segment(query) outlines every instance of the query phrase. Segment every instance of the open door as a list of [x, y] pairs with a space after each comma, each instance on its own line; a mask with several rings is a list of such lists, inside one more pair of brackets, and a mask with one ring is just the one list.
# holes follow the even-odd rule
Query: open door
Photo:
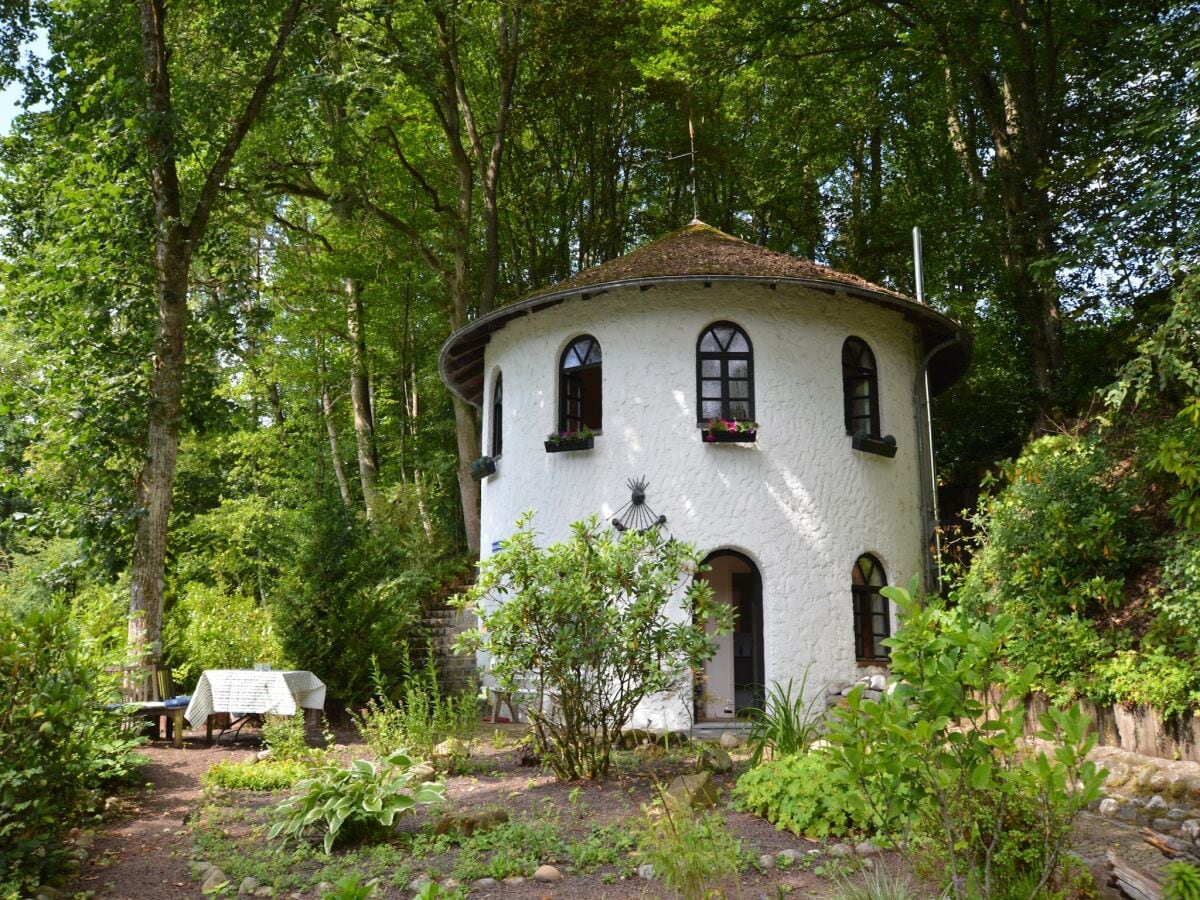
[[[765, 700], [764, 675], [762, 591], [761, 577], [754, 563], [743, 554], [730, 550], [718, 550], [704, 560], [711, 570], [701, 576], [712, 586], [716, 600], [734, 606], [734, 631], [718, 639], [717, 652], [704, 666], [698, 687], [695, 713], [697, 721], [733, 720], [753, 707], [760, 707]], [[713, 626], [709, 621], [705, 626], [711, 633]]]

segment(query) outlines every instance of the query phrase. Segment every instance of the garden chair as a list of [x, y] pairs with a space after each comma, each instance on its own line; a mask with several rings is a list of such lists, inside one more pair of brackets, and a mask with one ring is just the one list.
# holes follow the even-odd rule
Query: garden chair
[[171, 740], [174, 747], [182, 749], [186, 698], [175, 698], [173, 681], [170, 667], [155, 664], [108, 667], [105, 672], [122, 675], [122, 696], [123, 706], [130, 711], [132, 717], [152, 721], [155, 728], [155, 736], [159, 736], [162, 719], [166, 721], [166, 739]]

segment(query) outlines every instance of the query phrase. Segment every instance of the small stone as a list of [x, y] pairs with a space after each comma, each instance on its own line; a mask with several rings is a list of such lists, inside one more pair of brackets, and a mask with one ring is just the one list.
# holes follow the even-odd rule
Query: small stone
[[510, 886], [516, 886], [524, 883], [526, 879], [521, 876], [511, 876], [503, 879], [503, 883]]
[[679, 730], [671, 730], [662, 734], [660, 739], [663, 746], [667, 749], [686, 747], [692, 742], [687, 732]]
[[1155, 811], [1166, 810], [1168, 805], [1163, 797], [1159, 794], [1155, 794], [1147, 801], [1145, 809]]
[[831, 857], [840, 858], [846, 858], [853, 855], [853, 849], [845, 843], [837, 843], [828, 849], [828, 853]]
[[875, 862], [870, 858], [864, 858], [860, 860], [860, 865], [867, 869], [873, 868]]
[[72, 840], [77, 847], [85, 848], [89, 848], [93, 846], [95, 838], [92, 832], [81, 832]]
[[407, 888], [415, 893], [419, 893], [425, 890], [428, 886], [434, 884], [433, 880], [427, 876], [422, 875], [411, 880], [408, 885]]
[[48, 885], [38, 886], [34, 893], [35, 900], [57, 900], [65, 895], [60, 890]]
[[882, 852], [882, 848], [869, 840], [864, 840], [855, 847], [855, 853], [861, 857], [866, 857], [877, 856]]
[[867, 700], [878, 701], [882, 696], [882, 691], [869, 688], [862, 690], [861, 699], [865, 701]]
[[415, 779], [430, 779], [434, 777], [436, 773], [435, 768], [428, 763], [421, 763], [412, 767], [411, 771]]
[[489, 877], [484, 877], [471, 882], [471, 887], [475, 889], [480, 889], [497, 885], [499, 883], [495, 878]]
[[842, 697], [848, 697], [857, 685], [854, 685], [846, 687], [840, 693]]
[[798, 863], [804, 856], [797, 850], [793, 848], [788, 848], [778, 852], [776, 855], [776, 859], [787, 859], [792, 864]]
[[758, 857], [758, 863], [761, 868], [765, 870], [773, 868], [775, 865], [776, 858], [773, 854], [765, 853]]
[[1116, 817], [1120, 809], [1120, 804], [1116, 799], [1110, 798], [1105, 798], [1100, 801], [1098, 809], [1100, 815], [1108, 818]]
[[238, 896], [252, 895], [259, 886], [259, 880], [253, 876], [246, 876], [239, 885], [238, 892]]
[[316, 893], [318, 897], [324, 897], [328, 894], [332, 893], [336, 890], [336, 886], [332, 883], [327, 881], [322, 881], [316, 887]]
[[1180, 827], [1180, 833], [1194, 842], [1200, 841], [1200, 819], [1191, 819], [1183, 823]]
[[214, 868], [212, 864], [206, 861], [200, 860], [192, 862], [196, 873], [196, 878], [202, 880], [203, 876], [211, 869]]
[[270, 886], [261, 886], [254, 891], [254, 896], [259, 897], [272, 897], [274, 894], [274, 889]]
[[723, 731], [719, 739], [719, 746], [726, 750], [732, 750], [742, 745], [742, 738], [737, 732], [731, 731]]
[[267, 748], [255, 754], [255, 760], [262, 761], [272, 758], [272, 748]]
[[1150, 827], [1155, 831], [1162, 833], [1171, 833], [1177, 828], [1178, 822], [1168, 818], [1157, 818], [1150, 821]]
[[72, 858], [81, 862], [86, 860], [89, 854], [87, 848], [77, 847], [70, 851], [68, 855]]
[[887, 681], [886, 676], [880, 674], [872, 676], [870, 680], [870, 689], [882, 692], [887, 688]]
[[653, 865], [648, 863], [637, 866], [636, 872], [638, 877], [647, 880], [653, 879], [655, 875]]
[[1177, 822], [1189, 819], [1192, 815], [1187, 810], [1176, 808], [1172, 808], [1167, 813], [1167, 818]]
[[229, 881], [228, 877], [218, 868], [214, 866], [208, 870], [202, 882], [202, 891], [205, 893], [215, 893], [220, 887]]
[[718, 773], [726, 773], [732, 770], [733, 762], [728, 752], [718, 745], [707, 744], [701, 751], [698, 761], [698, 766], [703, 770]]
[[433, 750], [434, 755], [438, 757], [458, 757], [460, 758], [468, 756], [468, 748], [465, 742], [460, 739], [451, 737], [435, 746]]
[[667, 788], [666, 796], [680, 808], [687, 809], [697, 809], [710, 808], [716, 805], [718, 798], [718, 791], [710, 772], [702, 772], [695, 774], [676, 777]]
[[561, 881], [563, 877], [561, 872], [554, 866], [547, 864], [542, 864], [535, 872], [533, 876], [533, 880], [540, 883], [553, 883]]
[[827, 686], [826, 690], [826, 694], [832, 696], [841, 695], [843, 691], [847, 689], [850, 685], [844, 681], [836, 681]]
[[1142, 806], [1133, 800], [1120, 804], [1115, 817], [1121, 821], [1130, 822], [1136, 821]]

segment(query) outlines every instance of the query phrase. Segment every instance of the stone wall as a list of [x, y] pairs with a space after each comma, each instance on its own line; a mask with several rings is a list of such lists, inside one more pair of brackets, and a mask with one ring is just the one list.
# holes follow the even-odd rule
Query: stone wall
[[[1167, 720], [1149, 706], [1100, 706], [1080, 700], [1081, 707], [1091, 718], [1098, 736], [1097, 745], [1111, 747], [1147, 756], [1200, 763], [1200, 717], [1188, 716]], [[1049, 701], [1043, 695], [1034, 695], [1027, 704], [1027, 731], [1032, 734], [1038, 729], [1038, 716], [1050, 707]]]

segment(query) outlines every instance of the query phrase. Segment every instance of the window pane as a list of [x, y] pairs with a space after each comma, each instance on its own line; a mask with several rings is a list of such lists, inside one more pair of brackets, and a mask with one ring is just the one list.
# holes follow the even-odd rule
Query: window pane
[[600, 346], [598, 342], [594, 340], [587, 341], [589, 345], [586, 349], [586, 355], [584, 358], [584, 363], [590, 365], [598, 365], [602, 362]]
[[713, 329], [720, 347], [723, 351], [728, 349], [730, 340], [734, 337], [735, 333], [731, 327], [727, 326], [718, 326]]
[[735, 420], [744, 421], [751, 420], [749, 402], [745, 400], [731, 400], [729, 405], [730, 409], [730, 417]]
[[712, 329], [711, 329], [704, 334], [699, 348], [703, 352], [720, 352], [722, 349], [717, 340]]
[[722, 397], [721, 384], [721, 380], [702, 380], [702, 399], [713, 399], [720, 400]]
[[564, 358], [563, 365], [564, 370], [569, 370], [579, 367], [581, 364], [576, 347], [572, 346], [568, 350]]
[[740, 359], [731, 359], [728, 364], [729, 368], [729, 376], [736, 378], [749, 378], [749, 364], [748, 360]]
[[730, 352], [745, 353], [749, 353], [749, 346], [744, 336], [739, 332], [734, 332], [731, 330], [731, 339], [728, 343], [728, 349]]
[[701, 361], [701, 373], [703, 378], [719, 378], [721, 374], [721, 364], [720, 360], [712, 359], [706, 359]]
[[712, 418], [721, 416], [721, 404], [720, 400], [702, 400], [702, 418], [706, 420]]
[[731, 380], [729, 384], [729, 392], [731, 398], [742, 399], [747, 399], [749, 396], [749, 385], [747, 381], [743, 380]]

